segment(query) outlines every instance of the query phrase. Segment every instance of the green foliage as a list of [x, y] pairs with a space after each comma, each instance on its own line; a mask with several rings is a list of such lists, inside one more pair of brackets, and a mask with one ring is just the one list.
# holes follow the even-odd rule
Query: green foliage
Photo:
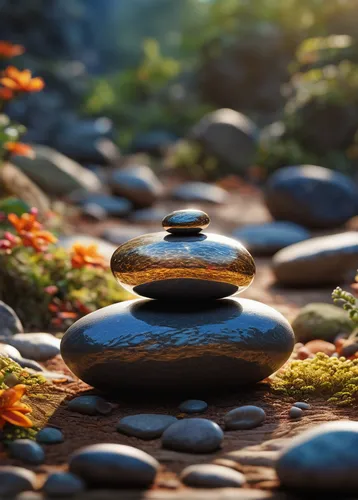
[[334, 303], [342, 305], [343, 309], [348, 312], [350, 319], [355, 322], [358, 327], [358, 304], [356, 299], [351, 293], [344, 291], [339, 287], [338, 287], [332, 292], [332, 296]]
[[29, 387], [44, 384], [46, 383], [46, 379], [40, 374], [33, 375], [23, 368], [17, 363], [10, 358], [5, 356], [0, 355], [0, 389], [7, 389], [6, 381], [6, 377], [10, 374], [14, 374], [16, 377], [19, 384], [23, 384]]
[[323, 397], [329, 402], [339, 406], [347, 406], [357, 403], [358, 389], [358, 359], [352, 360], [347, 360], [343, 357], [339, 358], [331, 357], [319, 352], [313, 359], [299, 360], [290, 362], [280, 371], [274, 376], [272, 384], [272, 390], [277, 393], [286, 396], [302, 399], [313, 397]]

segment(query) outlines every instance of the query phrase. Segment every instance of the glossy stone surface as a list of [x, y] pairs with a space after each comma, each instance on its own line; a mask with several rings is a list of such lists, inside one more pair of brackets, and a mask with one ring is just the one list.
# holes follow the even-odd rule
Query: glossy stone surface
[[8, 450], [11, 457], [21, 460], [25, 463], [30, 464], [37, 465], [43, 463], [45, 459], [45, 453], [42, 447], [37, 443], [29, 439], [17, 439], [9, 443]]
[[160, 437], [163, 434], [164, 430], [178, 420], [174, 417], [169, 415], [153, 414], [139, 414], [137, 415], [132, 415], [124, 417], [120, 420], [117, 426], [118, 431], [124, 434], [137, 437], [143, 439], [155, 439]]
[[255, 263], [250, 253], [236, 240], [210, 233], [205, 234], [183, 235], [169, 234], [164, 232], [146, 234], [133, 239], [118, 247], [111, 258], [111, 269], [118, 282], [128, 290], [142, 296], [157, 299], [216, 299], [229, 296], [242, 291], [250, 285], [255, 275]]
[[69, 461], [69, 470], [83, 479], [88, 485], [98, 487], [102, 486], [106, 488], [117, 487], [137, 487], [137, 488], [149, 486], [153, 481], [160, 464], [150, 455], [134, 447], [116, 444], [97, 444], [82, 448], [71, 455]]
[[187, 209], [185, 210], [178, 210], [173, 212], [169, 214], [163, 219], [162, 224], [163, 228], [170, 233], [177, 234], [192, 234], [198, 233], [207, 228], [210, 223], [210, 219], [208, 215], [204, 212], [200, 210]]
[[294, 335], [289, 323], [279, 312], [261, 303], [246, 299], [225, 299], [209, 302], [164, 302], [139, 299], [112, 305], [87, 315], [71, 326], [62, 339], [61, 353], [69, 368], [80, 378], [89, 384], [104, 391], [129, 389], [139, 391], [184, 388], [193, 390], [197, 388], [207, 389], [217, 387], [221, 389], [259, 381], [276, 371], [287, 360], [293, 349]]
[[208, 407], [208, 405], [205, 401], [201, 400], [197, 400], [191, 399], [192, 400], [187, 400], [182, 402], [179, 406], [179, 410], [182, 412], [190, 414], [195, 413], [202, 413], [206, 411]]
[[204, 488], [240, 487], [244, 484], [246, 480], [244, 475], [240, 472], [220, 465], [210, 464], [197, 464], [185, 468], [180, 475], [181, 481], [186, 485], [191, 487]]
[[36, 477], [35, 473], [27, 469], [21, 467], [9, 466], [0, 466], [0, 494], [2, 498], [14, 498], [18, 494], [24, 491], [31, 491], [35, 489], [36, 485]]
[[62, 443], [64, 440], [64, 436], [61, 430], [60, 430], [56, 428], [49, 427], [45, 427], [38, 432], [36, 436], [36, 440], [38, 443], [45, 444], [55, 444]]
[[250, 405], [239, 407], [228, 412], [224, 417], [225, 429], [230, 430], [237, 430], [252, 429], [257, 427], [263, 423], [266, 417], [265, 411], [261, 408], [256, 406]]
[[70, 473], [59, 472], [50, 474], [46, 480], [43, 487], [43, 492], [48, 496], [52, 498], [67, 498], [81, 493], [85, 489], [85, 485], [83, 481], [78, 477]]
[[210, 420], [202, 418], [190, 418], [180, 420], [173, 424], [164, 431], [162, 438], [162, 444], [164, 448], [190, 453], [210, 453], [219, 449], [224, 438], [224, 434], [221, 428], [214, 422]]
[[115, 194], [128, 199], [137, 207], [149, 207], [162, 195], [163, 187], [160, 181], [151, 169], [145, 165], [133, 165], [126, 168], [115, 170], [110, 179], [110, 185]]
[[75, 398], [68, 402], [67, 408], [72, 411], [87, 415], [93, 415], [102, 414], [106, 415], [112, 412], [112, 405], [101, 397], [94, 395], [82, 395]]

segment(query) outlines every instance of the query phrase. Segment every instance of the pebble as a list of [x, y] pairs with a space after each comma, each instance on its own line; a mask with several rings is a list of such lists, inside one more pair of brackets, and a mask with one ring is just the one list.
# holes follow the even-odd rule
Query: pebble
[[282, 486], [295, 489], [309, 489], [310, 492], [323, 490], [329, 492], [335, 491], [341, 497], [343, 491], [358, 492], [358, 456], [357, 452], [358, 446], [358, 423], [351, 421], [339, 421], [318, 425], [292, 438], [289, 445], [282, 451], [276, 463], [276, 471]]
[[256, 406], [249, 405], [245, 406], [239, 407], [228, 412], [224, 417], [225, 429], [230, 430], [236, 430], [251, 429], [257, 427], [263, 423], [266, 417], [266, 412], [261, 408]]
[[18, 494], [24, 491], [34, 491], [36, 484], [36, 477], [35, 473], [27, 469], [19, 467], [13, 466], [0, 466], [0, 493], [1, 497], [6, 498], [14, 497]]
[[123, 417], [119, 422], [117, 426], [118, 431], [127, 435], [134, 436], [143, 439], [155, 439], [160, 437], [168, 426], [177, 421], [175, 417], [167, 415], [153, 414], [140, 414]]
[[52, 335], [47, 333], [20, 333], [14, 335], [8, 339], [9, 344], [15, 347], [21, 354], [21, 356], [37, 361], [45, 361], [54, 357], [60, 353], [60, 340]]
[[122, 226], [112, 226], [105, 228], [102, 234], [102, 237], [110, 242], [115, 245], [120, 245], [136, 237], [143, 235], [146, 231], [144, 227], [130, 226], [126, 226], [120, 225]]
[[13, 359], [15, 358], [20, 359], [21, 357], [21, 355], [19, 351], [14, 347], [8, 344], [0, 343], [0, 355], [6, 356], [11, 358]]
[[318, 340], [312, 340], [305, 344], [306, 349], [308, 349], [311, 353], [316, 354], [319, 352], [321, 352], [329, 356], [331, 356], [336, 350], [336, 349], [335, 345], [329, 342], [322, 340], [316, 339]]
[[204, 212], [200, 210], [190, 209], [186, 209], [182, 210], [177, 210], [168, 214], [163, 218], [162, 223], [163, 228], [170, 233], [177, 234], [184, 234], [188, 235], [192, 234], [196, 234], [200, 232], [208, 227], [210, 223], [210, 219], [208, 215]]
[[111, 412], [113, 408], [111, 404], [102, 398], [98, 396], [92, 395], [83, 395], [75, 398], [68, 402], [67, 407], [69, 410], [77, 412], [86, 415], [95, 415], [100, 414], [107, 415]]
[[241, 487], [245, 482], [245, 476], [240, 472], [223, 466], [212, 464], [200, 464], [198, 465], [193, 465], [185, 468], [180, 475], [181, 480], [186, 486], [201, 488], [213, 488], [236, 487]]
[[305, 402], [297, 402], [293, 404], [293, 406], [299, 408], [303, 410], [307, 410], [311, 408], [310, 404], [309, 404]]
[[358, 232], [345, 232], [342, 233], [317, 237], [291, 245], [277, 252], [273, 258], [273, 270], [278, 282], [284, 285], [291, 286], [319, 286], [328, 285], [333, 286], [347, 279], [353, 279], [357, 268], [358, 256]]
[[292, 326], [297, 341], [307, 343], [312, 340], [317, 339], [324, 340], [328, 342], [333, 342], [339, 334], [343, 333], [350, 334], [354, 328], [354, 324], [349, 318], [346, 312], [341, 308], [331, 304], [323, 303], [316, 303], [312, 302], [301, 309], [293, 321]]
[[117, 444], [97, 444], [82, 448], [71, 455], [69, 459], [69, 470], [83, 479], [88, 485], [101, 486], [106, 488], [115, 487], [149, 487], [153, 482], [160, 464], [150, 455], [134, 447]]
[[89, 205], [94, 205], [98, 207], [104, 211], [109, 217], [114, 216], [123, 216], [127, 214], [131, 211], [132, 207], [132, 203], [128, 199], [120, 197], [115, 197], [110, 195], [102, 194], [87, 193], [79, 202], [84, 208]]
[[154, 204], [163, 193], [163, 185], [153, 171], [147, 165], [137, 166], [133, 165], [126, 168], [115, 170], [110, 179], [110, 185], [114, 193], [124, 197], [131, 201], [136, 207], [148, 207]]
[[342, 347], [339, 354], [344, 357], [349, 358], [357, 353], [358, 349], [358, 342], [350, 341], [352, 340], [347, 340], [342, 346]]
[[300, 242], [309, 238], [310, 234], [305, 228], [295, 223], [284, 221], [275, 221], [270, 223], [248, 225], [237, 229], [233, 232], [233, 236], [241, 242], [249, 251], [255, 255], [272, 255], [281, 249], [293, 244]]
[[20, 320], [13, 309], [2, 301], [0, 301], [0, 335], [5, 337], [10, 336], [16, 333], [23, 333], [23, 327]]
[[15, 361], [23, 368], [31, 369], [36, 372], [44, 372], [44, 368], [37, 362], [33, 360], [24, 358], [23, 357], [17, 358], [13, 357], [11, 358]]
[[294, 406], [292, 406], [289, 411], [289, 418], [294, 419], [299, 419], [303, 417], [303, 411], [301, 408]]
[[132, 222], [144, 224], [151, 223], [161, 222], [167, 214], [167, 210], [164, 208], [155, 208], [149, 207], [151, 208], [146, 208], [133, 211], [127, 218]]
[[206, 411], [208, 407], [208, 405], [205, 401], [201, 400], [186, 400], [179, 405], [179, 410], [182, 412], [190, 414], [193, 413], [201, 413]]
[[188, 182], [182, 184], [174, 189], [172, 193], [173, 197], [182, 201], [195, 202], [193, 201], [200, 202], [216, 204], [222, 204], [227, 201], [229, 196], [228, 192], [224, 189], [218, 186], [212, 185], [202, 182]]
[[268, 208], [274, 218], [287, 220], [313, 228], [332, 228], [340, 226], [357, 213], [357, 187], [348, 176], [330, 169], [313, 165], [302, 165], [300, 166], [291, 166], [279, 169], [270, 177], [267, 183], [265, 197]]
[[38, 432], [36, 436], [36, 440], [38, 443], [45, 444], [55, 444], [62, 443], [64, 440], [64, 436], [61, 430], [60, 430], [56, 428], [49, 427], [45, 427]]
[[164, 431], [162, 438], [162, 444], [164, 448], [172, 449], [176, 451], [180, 451], [192, 453], [210, 453], [219, 449], [222, 443], [224, 435], [222, 429], [214, 422], [206, 419], [198, 418], [192, 418], [190, 419], [183, 419], [173, 424]]
[[42, 464], [45, 459], [45, 454], [43, 448], [37, 443], [29, 439], [17, 439], [11, 442], [10, 441], [8, 448], [10, 456], [14, 458], [19, 459], [26, 463], [35, 465]]
[[50, 474], [46, 480], [43, 486], [43, 491], [47, 496], [52, 497], [59, 497], [66, 498], [70, 496], [73, 496], [82, 492], [85, 490], [85, 484], [82, 479], [71, 473], [66, 473], [61, 472]]

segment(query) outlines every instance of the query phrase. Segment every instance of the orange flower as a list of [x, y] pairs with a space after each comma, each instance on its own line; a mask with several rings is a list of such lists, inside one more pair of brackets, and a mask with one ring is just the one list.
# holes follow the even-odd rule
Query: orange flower
[[43, 252], [47, 250], [49, 244], [57, 242], [57, 238], [51, 233], [42, 229], [42, 225], [37, 219], [37, 214], [35, 210], [30, 213], [22, 214], [20, 217], [12, 213], [8, 215], [8, 219], [15, 229], [24, 246], [33, 248], [39, 252]]
[[9, 58], [23, 54], [25, 50], [23, 46], [21, 45], [12, 44], [11, 42], [4, 41], [0, 41], [0, 57], [7, 58]]
[[7, 142], [4, 144], [4, 148], [10, 153], [15, 156], [24, 156], [32, 158], [36, 157], [35, 156], [34, 149], [33, 151], [32, 147], [26, 144], [18, 142]]
[[4, 88], [0, 88], [0, 99], [4, 101], [6, 101], [11, 100], [14, 96], [12, 90], [2, 87]]
[[99, 252], [98, 254], [97, 245], [93, 244], [94, 245], [85, 246], [79, 243], [75, 243], [72, 247], [71, 252], [71, 263], [73, 268], [81, 268], [85, 266], [94, 267], [106, 268], [107, 266], [106, 262], [103, 256]]
[[33, 423], [25, 414], [33, 412], [31, 408], [25, 404], [19, 402], [26, 390], [25, 385], [20, 384], [5, 390], [0, 390], [0, 430], [4, 427], [5, 423], [8, 422], [14, 425], [22, 427], [32, 427]]
[[25, 213], [19, 216], [13, 213], [8, 214], [8, 219], [13, 226], [19, 234], [23, 232], [30, 232], [39, 231], [42, 227], [41, 223], [37, 219], [36, 214], [30, 213]]
[[30, 70], [25, 70], [21, 71], [11, 65], [4, 70], [2, 78], [0, 78], [0, 83], [5, 87], [15, 92], [36, 92], [41, 91], [44, 87], [44, 82], [42, 78], [32, 78], [32, 74]]

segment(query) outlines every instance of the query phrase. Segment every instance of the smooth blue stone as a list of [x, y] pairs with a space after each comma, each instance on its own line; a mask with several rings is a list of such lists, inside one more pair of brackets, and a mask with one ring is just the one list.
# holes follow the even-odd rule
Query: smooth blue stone
[[102, 398], [98, 396], [92, 395], [83, 395], [75, 398], [68, 402], [67, 407], [69, 410], [77, 412], [86, 415], [108, 414], [111, 412], [112, 408], [111, 404], [106, 401]]
[[178, 420], [177, 418], [168, 415], [152, 414], [140, 414], [136, 415], [132, 415], [124, 417], [120, 420], [117, 426], [118, 431], [124, 434], [137, 437], [143, 439], [149, 439], [147, 440], [158, 438], [162, 435], [166, 428]]
[[186, 485], [192, 487], [205, 488], [242, 487], [246, 480], [244, 475], [240, 472], [220, 465], [210, 464], [195, 464], [184, 469], [180, 476], [181, 481]]
[[208, 405], [205, 401], [199, 400], [186, 400], [179, 405], [179, 410], [185, 413], [191, 414], [192, 413], [200, 413], [205, 412], [208, 407]]
[[162, 438], [162, 443], [163, 447], [177, 451], [192, 453], [210, 453], [219, 449], [222, 443], [224, 435], [223, 431], [215, 422], [201, 418], [192, 418], [188, 419], [182, 419], [173, 424], [164, 431]]
[[1, 497], [5, 499], [12, 498], [24, 491], [33, 491], [36, 486], [36, 477], [35, 473], [27, 469], [19, 467], [13, 466], [0, 466], [0, 493]]
[[65, 473], [61, 472], [59, 473], [54, 473], [49, 475], [45, 482], [43, 487], [43, 491], [47, 496], [54, 497], [58, 497], [65, 498], [76, 495], [80, 493], [85, 490], [85, 484], [82, 479], [71, 473]]
[[62, 443], [64, 440], [64, 436], [60, 429], [49, 427], [45, 427], [38, 432], [36, 436], [36, 440], [38, 443], [45, 444], [53, 444]]
[[43, 463], [45, 459], [45, 453], [42, 447], [37, 443], [29, 439], [16, 439], [9, 444], [8, 448], [10, 456], [17, 459], [21, 460], [26, 463], [36, 465]]

